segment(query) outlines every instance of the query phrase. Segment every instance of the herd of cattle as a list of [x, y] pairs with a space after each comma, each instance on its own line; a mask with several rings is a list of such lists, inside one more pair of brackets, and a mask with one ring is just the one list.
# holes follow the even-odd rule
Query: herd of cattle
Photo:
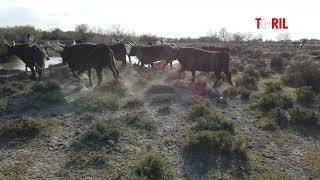
[[[229, 70], [230, 58], [230, 50], [229, 46], [224, 47], [210, 46], [203, 45], [201, 48], [182, 47], [178, 47], [174, 44], [150, 45], [134, 45], [129, 43], [131, 47], [128, 54], [124, 43], [119, 43], [110, 45], [102, 44], [78, 43], [77, 45], [74, 40], [72, 45], [66, 45], [61, 43], [57, 40], [57, 44], [63, 48], [63, 49], [60, 53], [64, 64], [67, 64], [74, 76], [77, 76], [85, 71], [88, 71], [88, 76], [90, 81], [90, 85], [92, 85], [91, 74], [91, 68], [95, 68], [98, 78], [98, 85], [100, 85], [102, 81], [102, 69], [108, 67], [112, 72], [115, 79], [119, 79], [119, 71], [115, 65], [115, 60], [121, 61], [123, 66], [126, 66], [126, 56], [128, 56], [131, 63], [130, 56], [135, 56], [139, 59], [139, 63], [141, 66], [148, 65], [154, 67], [154, 63], [158, 61], [165, 61], [164, 67], [170, 63], [172, 68], [172, 61], [178, 60], [181, 65], [179, 72], [179, 79], [181, 73], [185, 71], [192, 71], [192, 81], [195, 81], [195, 71], [215, 72], [217, 79], [215, 83], [220, 79], [221, 72], [225, 73], [228, 83], [232, 86], [231, 75]], [[31, 68], [32, 76], [35, 80], [35, 72], [39, 73], [39, 79], [41, 78], [43, 70], [45, 69], [45, 62], [48, 57], [46, 50], [35, 45], [24, 44], [10, 45], [5, 39], [4, 41], [8, 49], [8, 55], [16, 55], [26, 64], [26, 68]]]

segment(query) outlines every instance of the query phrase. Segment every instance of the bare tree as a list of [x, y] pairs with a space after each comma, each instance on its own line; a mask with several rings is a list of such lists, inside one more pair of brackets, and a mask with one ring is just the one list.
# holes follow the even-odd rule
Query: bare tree
[[277, 37], [277, 40], [283, 43], [283, 47], [284, 45], [285, 47], [290, 39], [290, 33], [279, 33]]
[[225, 42], [230, 39], [230, 35], [226, 28], [224, 27], [220, 29], [219, 34], [219, 38]]

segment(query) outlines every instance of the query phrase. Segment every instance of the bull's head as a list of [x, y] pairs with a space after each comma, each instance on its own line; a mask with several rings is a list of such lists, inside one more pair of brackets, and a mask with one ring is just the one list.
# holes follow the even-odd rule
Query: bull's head
[[4, 38], [4, 42], [7, 48], [7, 55], [9, 56], [13, 54], [14, 54], [12, 46], [13, 48], [15, 45], [15, 41], [13, 41], [13, 45], [10, 45]]
[[62, 59], [62, 63], [65, 64], [66, 64], [69, 56], [69, 50], [68, 50], [70, 46], [76, 45], [75, 39], [73, 37], [73, 41], [72, 45], [68, 46], [65, 46], [67, 45], [60, 43], [57, 39], [57, 44], [64, 49], [61, 51], [59, 51], [55, 48], [60, 54], [60, 55]]

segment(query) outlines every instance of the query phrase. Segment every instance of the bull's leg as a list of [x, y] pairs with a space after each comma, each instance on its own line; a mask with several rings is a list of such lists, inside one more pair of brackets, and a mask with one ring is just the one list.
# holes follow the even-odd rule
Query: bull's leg
[[30, 66], [29, 67], [32, 73], [32, 79], [35, 80], [36, 80], [34, 67]]
[[157, 70], [154, 65], [154, 63], [152, 63], [150, 64], [153, 69]]
[[170, 67], [173, 68], [173, 65], [171, 60], [170, 65]]
[[181, 79], [181, 73], [185, 71], [183, 67], [181, 67], [178, 72], [178, 79]]
[[25, 66], [25, 71], [27, 71], [27, 67], [28, 68], [26, 64]]
[[90, 87], [93, 86], [91, 72], [91, 68], [88, 68], [88, 73], [89, 81], [89, 85]]
[[192, 82], [196, 81], [195, 80], [195, 70], [192, 70]]
[[124, 57], [122, 61], [122, 64], [125, 68], [126, 66], [126, 58]]
[[215, 87], [220, 79], [221, 79], [221, 73], [219, 72], [215, 72], [216, 77], [216, 81], [215, 81], [213, 86]]
[[[112, 67], [115, 71], [117, 74], [118, 79], [119, 77], [119, 71], [116, 67], [115, 65], [115, 61], [111, 61], [111, 66], [109, 67]], [[113, 71], [112, 70], [112, 72], [113, 72]]]
[[231, 73], [228, 71], [225, 72], [227, 79], [228, 82], [232, 87], [233, 83], [231, 79]]
[[97, 68], [95, 69], [98, 77], [98, 82], [97, 86], [99, 86], [101, 84], [102, 80], [102, 68]]
[[116, 69], [111, 66], [109, 66], [109, 67], [112, 72], [115, 79], [118, 80], [119, 75], [118, 72], [115, 70]]
[[40, 82], [42, 75], [42, 70], [40, 69], [38, 69], [38, 77], [39, 75], [38, 79]]

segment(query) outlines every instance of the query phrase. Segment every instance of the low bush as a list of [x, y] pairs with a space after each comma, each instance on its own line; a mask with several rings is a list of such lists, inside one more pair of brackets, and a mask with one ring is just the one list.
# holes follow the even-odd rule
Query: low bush
[[172, 87], [168, 85], [152, 85], [147, 91], [147, 93], [154, 94], [166, 94], [175, 93], [175, 89]]
[[308, 86], [303, 86], [305, 87], [301, 87], [296, 90], [297, 98], [298, 102], [305, 103], [311, 103], [313, 102], [315, 98], [315, 94], [312, 90], [312, 87]]
[[73, 153], [69, 160], [66, 164], [66, 168], [74, 170], [73, 169], [77, 170], [80, 169], [80, 170], [92, 168], [98, 168], [100, 169], [107, 166], [108, 162], [108, 158], [105, 156], [100, 154], [84, 153], [76, 153], [78, 154]]
[[147, 130], [154, 130], [156, 129], [158, 124], [156, 120], [155, 120], [144, 111], [137, 111], [139, 112], [135, 112], [129, 113], [122, 117], [123, 121], [124, 121], [137, 127], [140, 128]]
[[269, 111], [277, 107], [281, 108], [282, 109], [288, 109], [292, 107], [293, 107], [294, 99], [289, 95], [285, 93], [264, 93], [266, 94], [262, 94], [257, 98], [257, 102], [256, 103], [259, 108], [265, 111]]
[[276, 108], [274, 108], [270, 113], [272, 118], [280, 127], [280, 128], [284, 129], [282, 128], [287, 128], [289, 124], [289, 119], [287, 111], [284, 110], [278, 107]]
[[272, 93], [281, 92], [282, 90], [281, 83], [279, 82], [270, 81], [265, 83], [265, 87], [264, 92], [267, 93]]
[[124, 84], [115, 80], [110, 80], [112, 81], [109, 81], [100, 85], [101, 86], [97, 87], [96, 91], [103, 93], [108, 92], [106, 93], [110, 93], [120, 96], [124, 96], [126, 93], [128, 89], [127, 88]]
[[139, 98], [132, 98], [130, 99], [125, 103], [124, 107], [127, 108], [133, 108], [143, 106], [143, 101]]
[[19, 118], [14, 118], [9, 120], [3, 124], [0, 128], [0, 135], [4, 137], [15, 138], [30, 138], [35, 137], [41, 135], [45, 135], [49, 132], [51, 127], [53, 126], [55, 121], [52, 119], [31, 118], [27, 117], [17, 117]]
[[254, 77], [248, 76], [244, 74], [245, 75], [243, 75], [237, 79], [236, 84], [236, 86], [241, 88], [242, 87], [248, 90], [256, 90], [258, 89], [256, 79]]
[[5, 99], [0, 99], [0, 114], [3, 112], [7, 111], [8, 101]]
[[290, 109], [289, 112], [291, 119], [292, 122], [297, 124], [306, 125], [320, 125], [320, 116], [319, 112], [317, 112], [313, 110], [305, 108], [297, 107]]
[[235, 131], [234, 124], [230, 121], [225, 118], [222, 114], [218, 113], [212, 113], [208, 114], [199, 118], [197, 125], [196, 124], [195, 128], [197, 131], [201, 131], [205, 130], [214, 131], [225, 130], [231, 132], [229, 133], [234, 133]]
[[129, 177], [130, 180], [134, 179], [159, 180], [171, 180], [175, 179], [175, 177], [174, 172], [170, 166], [169, 162], [167, 161], [165, 157], [159, 154], [153, 154], [146, 156], [143, 160], [139, 162], [132, 177]]
[[33, 98], [34, 100], [49, 103], [57, 103], [64, 102], [65, 100], [63, 95], [60, 90], [60, 84], [58, 81], [54, 80], [47, 80], [49, 81], [35, 82], [33, 83], [32, 88], [33, 93], [32, 91]]
[[175, 94], [161, 94], [154, 96], [151, 101], [151, 104], [155, 104], [153, 105], [157, 104], [170, 103], [174, 100], [175, 100], [176, 97]]
[[218, 132], [210, 131], [200, 131], [200, 132], [193, 134], [187, 142], [187, 148], [191, 151], [195, 152], [210, 153], [239, 153], [239, 155], [244, 155], [246, 151], [245, 145], [244, 141], [238, 140], [227, 131], [216, 131]]
[[119, 97], [113, 94], [109, 93], [103, 93], [93, 92], [88, 95], [84, 97], [80, 98], [74, 102], [75, 107], [78, 108], [79, 111], [89, 111], [102, 112], [106, 110], [117, 110], [119, 107]]
[[158, 112], [158, 113], [165, 114], [169, 114], [171, 110], [171, 109], [169, 105], [163, 105], [159, 107]]
[[116, 119], [111, 119], [113, 118], [109, 119], [102, 119], [98, 121], [91, 127], [89, 131], [86, 132], [84, 138], [86, 141], [87, 142], [91, 142], [95, 143], [104, 144], [108, 143], [110, 140], [117, 144], [119, 138], [121, 134], [120, 127], [120, 122]]
[[223, 94], [228, 96], [231, 97], [236, 97], [239, 93], [239, 89], [237, 87], [233, 86], [231, 87], [230, 87], [227, 89], [223, 91]]
[[284, 69], [284, 62], [283, 58], [282, 58], [278, 56], [275, 56], [271, 59], [270, 66], [272, 70], [280, 71]]
[[12, 82], [8, 82], [0, 85], [0, 92], [1, 96], [5, 96], [13, 94], [24, 91], [26, 88], [26, 84], [22, 82], [18, 82], [14, 81]]
[[320, 63], [312, 60], [303, 60], [301, 61], [292, 61], [289, 66], [284, 76], [282, 77], [284, 82], [288, 85], [290, 85], [296, 87], [311, 86], [313, 90], [318, 91], [320, 91]]

